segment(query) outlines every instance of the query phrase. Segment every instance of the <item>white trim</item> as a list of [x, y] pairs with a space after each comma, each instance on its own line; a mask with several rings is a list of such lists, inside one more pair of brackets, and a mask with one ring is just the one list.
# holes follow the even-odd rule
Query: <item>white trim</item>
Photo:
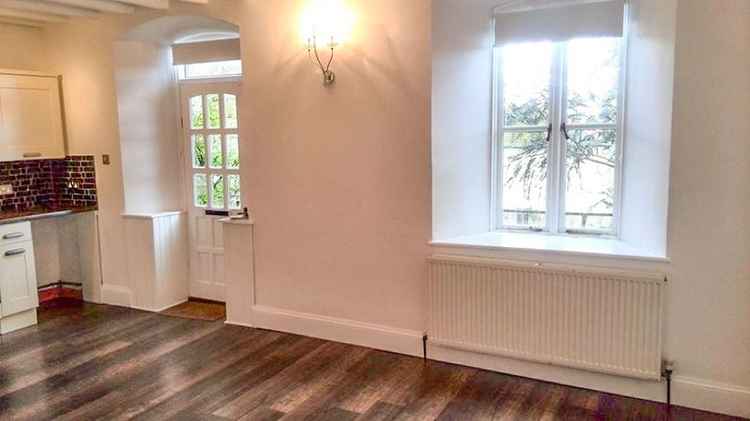
[[[428, 357], [434, 360], [467, 366], [555, 383], [659, 402], [666, 402], [666, 384], [662, 381], [650, 381], [590, 372], [581, 370], [518, 360], [510, 358], [468, 352], [442, 347], [428, 341]], [[679, 376], [674, 376], [672, 384], [673, 404], [691, 408], [742, 417], [750, 417], [750, 389], [735, 385], [723, 385], [712, 383], [706, 380]]]
[[672, 381], [673, 391], [673, 404], [688, 407], [745, 418], [750, 418], [750, 388], [737, 385], [721, 384], [702, 379], [683, 376], [674, 376]]
[[101, 286], [101, 302], [105, 304], [126, 307], [131, 307], [133, 302], [133, 295], [130, 288], [122, 286], [103, 283]]
[[374, 324], [339, 318], [255, 305], [253, 309], [253, 317], [256, 327], [318, 338], [413, 356], [422, 356], [422, 332]]
[[168, 305], [161, 308], [154, 309], [145, 307], [138, 306], [132, 305], [131, 308], [142, 311], [150, 312], [159, 313], [175, 306], [185, 303], [189, 301], [189, 299], [180, 299], [178, 301]]
[[185, 211], [165, 211], [167, 212], [145, 213], [122, 213], [121, 216], [128, 219], [156, 219], [166, 217], [182, 215], [188, 213]]
[[34, 308], [18, 313], [7, 316], [0, 317], [0, 335], [4, 335], [12, 332], [32, 326], [37, 324], [37, 309], [35, 306]]

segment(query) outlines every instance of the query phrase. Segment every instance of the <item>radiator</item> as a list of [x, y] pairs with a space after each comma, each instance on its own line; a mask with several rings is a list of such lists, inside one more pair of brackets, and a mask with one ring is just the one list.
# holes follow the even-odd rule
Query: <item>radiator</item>
[[436, 256], [429, 259], [429, 285], [428, 290], [429, 312], [428, 335], [430, 343], [441, 346], [642, 379], [659, 379], [661, 375], [663, 301], [665, 282], [664, 275], [645, 273], [630, 273], [581, 267], [551, 266], [458, 257]]

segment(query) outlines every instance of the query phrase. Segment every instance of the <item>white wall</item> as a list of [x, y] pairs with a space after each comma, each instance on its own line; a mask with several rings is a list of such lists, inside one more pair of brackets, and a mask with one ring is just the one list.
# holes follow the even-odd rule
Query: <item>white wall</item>
[[672, 357], [678, 361], [679, 374], [745, 388], [745, 416], [750, 416], [750, 225], [746, 222], [750, 211], [750, 189], [746, 183], [750, 178], [750, 118], [750, 2], [739, 0], [708, 2], [700, 0], [680, 0], [678, 7], [675, 85], [669, 225], [669, 248], [672, 261], [672, 278], [666, 344]]
[[672, 114], [677, 0], [643, 1], [630, 1], [626, 77], [627, 102], [625, 107], [624, 126], [623, 176], [621, 202], [622, 210], [620, 232], [623, 241], [641, 248], [647, 248], [652, 255], [667, 256], [667, 225]]
[[[261, 305], [316, 316], [320, 320], [354, 320], [370, 340], [385, 332], [371, 326], [418, 331], [424, 329], [424, 258], [430, 253], [431, 221], [429, 130], [431, 76], [430, 1], [353, 1], [359, 19], [354, 39], [341, 48], [333, 65], [339, 77], [334, 87], [325, 90], [301, 47], [295, 26], [302, 1], [212, 1], [207, 9], [182, 6], [174, 12], [208, 13], [241, 26], [243, 59], [252, 64], [243, 83], [242, 112], [243, 153], [249, 156], [243, 169], [243, 182], [250, 206], [256, 213], [257, 298]], [[750, 229], [743, 221], [750, 212], [750, 191], [743, 184], [750, 174], [750, 144], [741, 139], [748, 130], [749, 54], [750, 22], [746, 0], [680, 0], [677, 18], [677, 44], [669, 218], [670, 280], [665, 345], [669, 356], [677, 361], [675, 400], [681, 404], [750, 415], [750, 290]], [[54, 25], [48, 30], [53, 68], [65, 76], [71, 153], [112, 153], [112, 166], [96, 165], [100, 197], [105, 284], [128, 288], [121, 217], [124, 204], [112, 45], [124, 31], [154, 15], [87, 20], [81, 25]], [[490, 18], [480, 0], [454, 2], [477, 12], [473, 19], [457, 12], [456, 25]], [[662, 397], [663, 385], [655, 384], [653, 397]], [[537, 372], [540, 378], [554, 370], [544, 365]], [[497, 370], [510, 370], [512, 362], [495, 364]], [[436, 68], [436, 79], [450, 80]], [[455, 44], [436, 38], [436, 46]], [[600, 264], [618, 265], [618, 261], [596, 261]], [[433, 6], [449, 3], [435, 0]]]
[[495, 41], [490, 11], [497, 0], [474, 0], [458, 2], [454, 0], [434, 0], [432, 7], [432, 69], [432, 128], [433, 214], [433, 240], [485, 232], [490, 229], [491, 166], [487, 157], [491, 150], [492, 119], [490, 105], [492, 98], [492, 47]]
[[[626, 135], [626, 176], [624, 238], [634, 244], [653, 243], [658, 250], [667, 246], [673, 263], [664, 265], [606, 259], [560, 257], [538, 252], [485, 252], [484, 256], [665, 271], [670, 278], [665, 327], [665, 356], [677, 362], [674, 390], [675, 403], [750, 417], [750, 239], [750, 229], [743, 221], [750, 213], [750, 190], [745, 185], [750, 176], [750, 143], [744, 140], [749, 130], [750, 95], [750, 2], [739, 0], [716, 2], [689, 0], [657, 2], [633, 0], [634, 38], [630, 48], [629, 89], [640, 108], [630, 105]], [[435, 25], [443, 24], [433, 34], [433, 134], [435, 150], [451, 144], [440, 142], [443, 123], [435, 121], [438, 110], [452, 109], [467, 126], [466, 131], [485, 127], [482, 120], [461, 113], [462, 108], [490, 110], [490, 100], [469, 83], [461, 82], [462, 91], [455, 87], [438, 87], [438, 81], [465, 81], [473, 74], [478, 81], [488, 80], [489, 68], [482, 70], [474, 44], [465, 43], [463, 56], [454, 52], [461, 39], [491, 37], [490, 12], [495, 0], [438, 0], [433, 2]], [[664, 399], [663, 385], [620, 381], [504, 359], [445, 352], [439, 356], [449, 360], [558, 381], [599, 387], [652, 399]], [[447, 187], [436, 186], [435, 224], [451, 220], [440, 215], [446, 205], [438, 200], [442, 194], [455, 188], [449, 181]], [[454, 168], [462, 169], [453, 159], [464, 159], [465, 144], [457, 141], [452, 144], [457, 153], [445, 161]], [[477, 105], [465, 96], [474, 90], [484, 104]], [[466, 59], [465, 68], [442, 58]], [[435, 249], [439, 252], [467, 252], [453, 249]], [[447, 182], [436, 173], [436, 183]], [[444, 159], [446, 155], [433, 154], [433, 159]], [[444, 163], [435, 163], [436, 172]], [[489, 153], [481, 158], [489, 163]], [[467, 178], [477, 175], [469, 170]]]
[[46, 71], [49, 64], [46, 55], [48, 49], [43, 29], [15, 25], [0, 22], [0, 69], [16, 69], [25, 70]]
[[172, 67], [170, 47], [162, 44], [137, 41], [119, 41], [114, 44], [114, 56], [116, 72], [116, 88], [119, 114], [120, 146], [123, 164], [125, 213], [154, 212], [183, 209], [183, 172], [178, 113], [177, 84]]

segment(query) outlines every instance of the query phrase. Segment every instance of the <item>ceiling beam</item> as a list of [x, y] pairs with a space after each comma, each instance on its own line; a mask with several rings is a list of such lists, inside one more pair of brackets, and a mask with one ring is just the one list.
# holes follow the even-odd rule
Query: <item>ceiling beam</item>
[[134, 13], [135, 9], [133, 7], [113, 1], [105, 0], [46, 0], [46, 3], [55, 3], [92, 10], [103, 12], [118, 13], [122, 13], [127, 14]]
[[59, 16], [48, 14], [33, 12], [19, 10], [0, 7], [0, 16], [13, 18], [17, 18], [34, 21], [47, 22], [65, 22], [66, 18]]
[[118, 0], [119, 2], [142, 7], [156, 9], [169, 9], [169, 0]]
[[0, 24], [6, 24], [20, 26], [35, 28], [44, 28], [44, 23], [39, 22], [35, 22], [21, 19], [9, 18], [0, 16]]
[[90, 16], [96, 13], [92, 12], [92, 11], [50, 3], [33, 2], [20, 0], [0, 0], [0, 7], [44, 13], [61, 15], [66, 16]]

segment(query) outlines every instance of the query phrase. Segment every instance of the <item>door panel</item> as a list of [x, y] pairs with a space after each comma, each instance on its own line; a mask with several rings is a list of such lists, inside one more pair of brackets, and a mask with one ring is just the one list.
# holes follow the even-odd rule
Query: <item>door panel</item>
[[4, 317], [35, 308], [38, 304], [37, 284], [32, 242], [25, 242], [16, 244], [0, 247], [0, 300], [2, 300], [2, 316]]

